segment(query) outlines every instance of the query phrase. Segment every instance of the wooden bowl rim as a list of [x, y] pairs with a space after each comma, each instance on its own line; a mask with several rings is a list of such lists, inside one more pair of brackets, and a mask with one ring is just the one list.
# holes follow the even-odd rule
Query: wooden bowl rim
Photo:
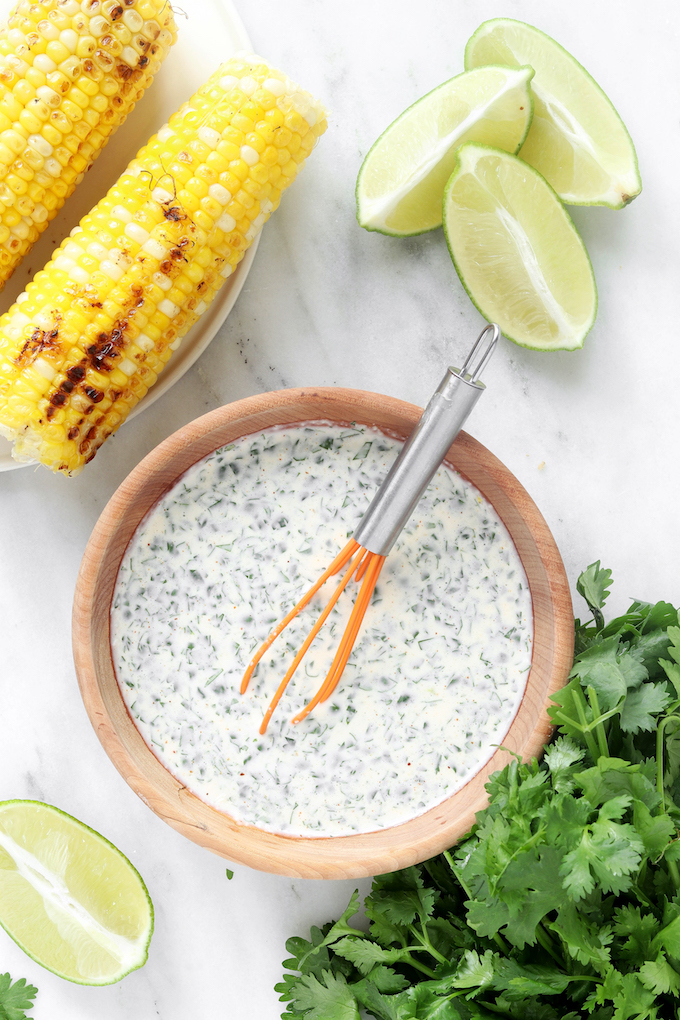
[[[195, 796], [165, 768], [147, 746], [127, 710], [113, 670], [108, 632], [105, 649], [102, 634], [103, 610], [98, 613], [101, 584], [108, 584], [110, 592], [105, 609], [108, 620], [113, 586], [125, 548], [149, 509], [191, 465], [230, 439], [213, 442], [215, 435], [238, 423], [246, 436], [278, 423], [284, 410], [323, 403], [325, 412], [283, 420], [289, 423], [316, 420], [375, 424], [377, 416], [398, 422], [397, 429], [379, 425], [385, 431], [407, 436], [423, 410], [408, 402], [368, 391], [331, 387], [298, 387], [251, 396], [220, 407], [188, 423], [154, 448], [126, 477], [102, 511], [85, 549], [76, 585], [73, 610], [73, 651], [78, 682], [88, 715], [103, 746], [116, 768], [142, 800], [175, 829], [220, 856], [266, 871], [304, 878], [337, 878], [360, 877], [399, 869], [429, 858], [454, 844], [474, 823], [475, 815], [487, 802], [484, 785], [490, 773], [505, 766], [517, 753], [525, 760], [540, 754], [551, 733], [546, 707], [549, 697], [565, 683], [573, 660], [573, 616], [568, 580], [554, 539], [536, 505], [517, 479], [494, 455], [465, 432], [460, 433], [445, 460], [480, 489], [505, 522], [519, 551], [530, 583], [536, 628], [537, 593], [548, 599], [539, 605], [541, 633], [548, 643], [538, 654], [535, 631], [532, 663], [524, 697], [503, 744], [458, 792], [427, 812], [398, 825], [373, 832], [346, 836], [293, 836], [271, 833], [238, 822]], [[159, 476], [173, 464], [187, 462], [166, 484], [160, 485]], [[124, 531], [130, 531], [117, 557], [112, 551]], [[492, 497], [509, 501], [503, 513]], [[529, 728], [517, 744], [518, 719], [524, 729]], [[477, 470], [486, 476], [484, 485], [474, 476]], [[261, 422], [254, 428], [245, 427], [254, 420]], [[340, 407], [353, 413], [337, 415]], [[121, 717], [116, 696], [125, 711]], [[535, 675], [541, 691], [534, 690]]]

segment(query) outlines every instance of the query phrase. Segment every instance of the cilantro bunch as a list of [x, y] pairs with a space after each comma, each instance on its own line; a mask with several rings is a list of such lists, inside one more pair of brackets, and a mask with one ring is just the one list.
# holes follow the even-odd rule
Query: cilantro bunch
[[27, 983], [23, 978], [13, 982], [9, 973], [0, 974], [0, 1020], [31, 1020], [27, 1016], [27, 1012], [33, 1008], [33, 1000], [37, 993], [37, 988]]
[[360, 907], [356, 892], [339, 921], [311, 930], [311, 939], [290, 938], [283, 982], [275, 987], [287, 1005], [283, 1020], [356, 1020], [366, 1015], [383, 1020], [667, 1020], [680, 1017], [680, 635], [677, 612], [670, 604], [634, 602], [625, 614], [607, 624], [602, 611], [612, 578], [597, 562], [580, 575], [577, 587], [593, 614], [585, 624], [576, 619], [575, 660], [568, 685], [556, 695], [550, 713], [558, 734], [540, 762], [513, 762], [488, 781], [489, 806], [479, 814], [472, 832], [459, 846], [422, 865], [376, 878], [365, 904], [369, 933], [348, 924]]

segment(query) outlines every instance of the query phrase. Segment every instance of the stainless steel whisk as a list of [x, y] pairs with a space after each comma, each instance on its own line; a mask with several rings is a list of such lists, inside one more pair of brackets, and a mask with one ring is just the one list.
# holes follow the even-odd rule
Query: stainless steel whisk
[[275, 693], [260, 727], [260, 733], [264, 733], [274, 710], [303, 657], [352, 577], [362, 584], [331, 667], [320, 689], [291, 722], [296, 723], [305, 718], [319, 702], [326, 700], [335, 690], [350, 656], [386, 557], [412, 514], [422, 495], [485, 388], [479, 379], [500, 338], [500, 328], [491, 323], [482, 331], [469, 353], [461, 369], [449, 368], [429, 402], [419, 421], [378, 490], [350, 540], [317, 581], [278, 625], [253, 657], [243, 677], [240, 693], [244, 694], [257, 664], [276, 638], [330, 577], [349, 565], [331, 598], [308, 635]]

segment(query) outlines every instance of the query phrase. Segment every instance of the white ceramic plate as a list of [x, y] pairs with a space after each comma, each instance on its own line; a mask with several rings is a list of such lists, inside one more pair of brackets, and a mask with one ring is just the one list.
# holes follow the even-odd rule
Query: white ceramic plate
[[[0, 295], [0, 314], [6, 311], [38, 271], [47, 263], [54, 249], [115, 182], [134, 155], [216, 68], [238, 50], [253, 49], [244, 27], [230, 0], [182, 0], [182, 8], [176, 8], [178, 39], [148, 92], [109, 143], [65, 206], [18, 268]], [[189, 332], [156, 383], [131, 414], [129, 420], [158, 399], [187, 371], [209, 344], [233, 307], [250, 269], [260, 238], [256, 238], [234, 275], [225, 283], [207, 311]], [[11, 444], [0, 436], [0, 472], [24, 466], [11, 458]], [[0, 15], [11, 1], [1, 0]]]

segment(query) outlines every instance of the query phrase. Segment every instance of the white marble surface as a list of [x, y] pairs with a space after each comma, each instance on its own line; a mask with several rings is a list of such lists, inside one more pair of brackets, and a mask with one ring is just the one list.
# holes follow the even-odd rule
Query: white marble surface
[[[581, 209], [573, 213], [592, 256], [600, 292], [599, 317], [583, 351], [541, 356], [504, 342], [487, 373], [488, 390], [468, 428], [512, 469], [539, 505], [559, 544], [572, 585], [581, 569], [598, 557], [614, 571], [613, 609], [623, 609], [629, 597], [680, 602], [678, 527], [680, 445], [677, 168], [680, 163], [677, 60], [680, 11], [675, 1], [571, 0], [569, 4], [531, 0], [419, 0], [345, 0], [238, 0], [238, 9], [256, 48], [320, 96], [331, 110], [328, 132], [263, 237], [253, 270], [230, 318], [205, 355], [173, 390], [117, 435], [79, 478], [69, 481], [32, 468], [0, 475], [0, 720], [0, 798], [42, 798], [81, 818], [116, 843], [144, 874], [156, 907], [156, 929], [147, 966], [113, 987], [90, 989], [68, 984], [40, 969], [0, 931], [0, 968], [39, 986], [35, 1020], [184, 1020], [188, 1016], [224, 1020], [273, 1020], [282, 1011], [271, 988], [280, 975], [285, 938], [339, 913], [355, 883], [313, 883], [260, 874], [238, 865], [229, 883], [224, 862], [184, 839], [155, 817], [123, 782], [98, 743], [79, 698], [70, 652], [70, 606], [78, 565], [91, 528], [111, 493], [143, 455], [178, 427], [208, 410], [251, 393], [295, 385], [331, 384], [367, 388], [423, 404], [447, 364], [464, 352], [482, 323], [455, 276], [441, 232], [404, 242], [364, 232], [354, 222], [353, 189], [361, 158], [378, 133], [414, 99], [462, 69], [464, 42], [483, 19], [506, 15], [532, 22], [551, 34], [580, 59], [615, 102], [637, 145], [645, 191], [627, 210]], [[185, 0], [183, 7], [195, 17], [201, 0]]]

